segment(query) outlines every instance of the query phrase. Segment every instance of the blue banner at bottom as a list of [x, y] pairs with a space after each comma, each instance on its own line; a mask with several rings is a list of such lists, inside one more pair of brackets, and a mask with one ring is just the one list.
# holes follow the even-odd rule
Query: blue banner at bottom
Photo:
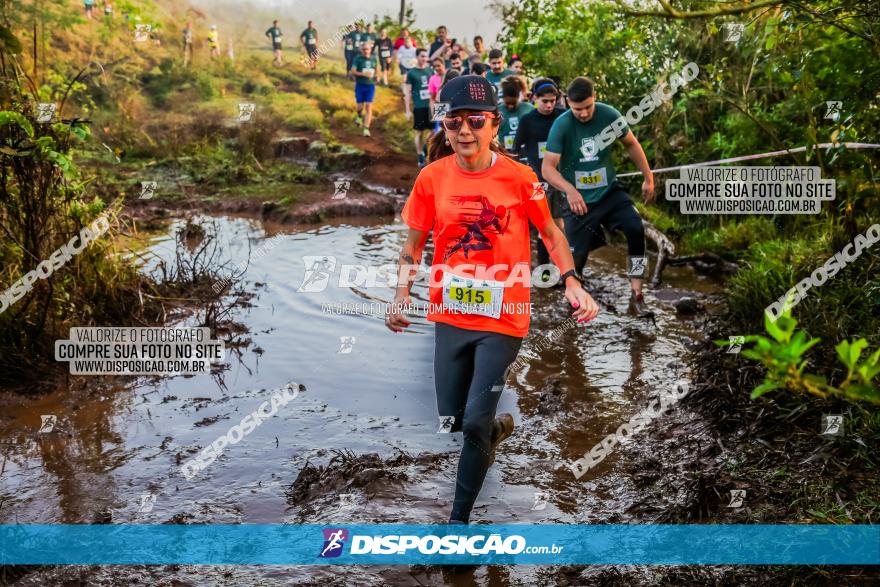
[[414, 525], [392, 524], [352, 525], [215, 525], [0, 525], [0, 564], [196, 564], [200, 565], [407, 564], [490, 564], [741, 565], [880, 565], [880, 525]]

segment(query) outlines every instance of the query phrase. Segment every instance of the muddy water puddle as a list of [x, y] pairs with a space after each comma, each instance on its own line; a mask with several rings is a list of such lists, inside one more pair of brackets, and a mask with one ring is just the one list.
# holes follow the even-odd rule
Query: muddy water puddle
[[[403, 224], [379, 225], [355, 218], [305, 230], [269, 225], [247, 218], [213, 217], [224, 259], [247, 265], [245, 287], [257, 295], [235, 309], [231, 318], [247, 326], [250, 343], [227, 355], [228, 367], [221, 374], [166, 378], [141, 378], [121, 384], [92, 377], [30, 400], [0, 393], [0, 501], [1, 523], [384, 523], [433, 523], [446, 521], [452, 497], [460, 434], [439, 434], [433, 383], [433, 325], [415, 316], [409, 333], [395, 335], [384, 328], [382, 314], [339, 315], [327, 312], [327, 304], [385, 303], [393, 297], [391, 288], [333, 287], [338, 271], [321, 291], [304, 292], [305, 258], [331, 256], [341, 264], [393, 265], [406, 232]], [[657, 314], [655, 322], [629, 316], [624, 249], [607, 247], [592, 256], [588, 285], [604, 311], [586, 328], [560, 328], [570, 314], [559, 290], [535, 290], [533, 296], [536, 312], [521, 354], [524, 366], [512, 375], [499, 403], [499, 411], [512, 413], [517, 426], [488, 475], [472, 518], [475, 523], [582, 523], [618, 521], [639, 498], [633, 484], [616, 470], [614, 453], [577, 482], [565, 463], [581, 456], [655, 397], [689, 375], [683, 357], [695, 335], [696, 323], [677, 314], [671, 303], [685, 295], [710, 302], [715, 285], [683, 268], [667, 268], [661, 289], [645, 296]], [[190, 481], [182, 476], [179, 464], [223, 434], [291, 381], [306, 389]], [[311, 571], [257, 567], [230, 571], [232, 577], [258, 576], [269, 582], [344, 577], [395, 584], [440, 584], [451, 581], [436, 569], [348, 568]], [[174, 259], [178, 222], [149, 244], [154, 259]], [[482, 584], [498, 584], [536, 572], [527, 568], [478, 570], [476, 576]], [[54, 431], [40, 433], [41, 415], [56, 415]], [[422, 282], [413, 289], [413, 301], [426, 302], [427, 286]], [[637, 437], [616, 451], [648, 450]], [[153, 570], [128, 569], [129, 576], [147, 580]], [[273, 236], [280, 234], [265, 255], [253, 255]], [[557, 331], [551, 345], [538, 344], [542, 337]], [[216, 566], [218, 585], [225, 571]]]

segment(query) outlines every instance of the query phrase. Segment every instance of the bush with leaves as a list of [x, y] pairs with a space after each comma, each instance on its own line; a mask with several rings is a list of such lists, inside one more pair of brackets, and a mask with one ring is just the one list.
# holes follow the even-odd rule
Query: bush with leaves
[[[832, 384], [825, 377], [804, 372], [810, 361], [805, 356], [808, 350], [820, 342], [820, 338], [809, 338], [803, 330], [796, 330], [797, 322], [787, 310], [775, 321], [765, 312], [765, 328], [771, 339], [761, 335], [744, 336], [744, 343], [754, 343], [752, 347], [741, 351], [742, 356], [760, 362], [767, 370], [764, 382], [752, 390], [751, 397], [755, 399], [771, 391], [785, 389], [800, 394], [810, 394], [823, 398], [834, 396], [851, 401], [863, 401], [880, 405], [880, 388], [875, 381], [880, 373], [880, 348], [862, 359], [862, 355], [869, 343], [863, 338], [842, 341], [835, 347], [838, 357], [848, 371], [845, 379], [837, 384]], [[720, 346], [730, 346], [738, 343], [734, 341], [715, 341]]]

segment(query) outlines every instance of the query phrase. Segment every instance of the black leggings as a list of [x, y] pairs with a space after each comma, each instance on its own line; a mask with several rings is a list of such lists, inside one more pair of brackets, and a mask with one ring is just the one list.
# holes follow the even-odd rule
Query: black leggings
[[495, 412], [505, 381], [506, 371], [516, 358], [522, 342], [522, 338], [492, 332], [468, 330], [442, 323], [436, 323], [435, 338], [434, 370], [437, 400], [441, 426], [445, 417], [455, 417], [451, 432], [463, 431], [463, 443], [458, 468], [454, 501], [450, 519], [467, 523], [472, 509], [481, 488], [489, 466]]
[[645, 256], [645, 242], [644, 225], [627, 192], [622, 185], [615, 183], [611, 188], [598, 202], [587, 204], [588, 210], [586, 215], [577, 216], [567, 209], [565, 215], [565, 230], [567, 239], [572, 249], [577, 275], [581, 275], [590, 251], [607, 244], [601, 226], [610, 232], [621, 230], [627, 238], [629, 256]]

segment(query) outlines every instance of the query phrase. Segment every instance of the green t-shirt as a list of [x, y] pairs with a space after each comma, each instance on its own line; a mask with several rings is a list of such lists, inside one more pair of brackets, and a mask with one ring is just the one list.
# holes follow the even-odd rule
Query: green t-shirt
[[485, 76], [488, 81], [495, 87], [496, 92], [499, 102], [501, 101], [501, 87], [500, 82], [506, 77], [510, 75], [515, 75], [514, 71], [506, 69], [497, 75], [490, 70], [486, 72]]
[[[372, 70], [374, 74], [378, 68], [378, 61], [375, 55], [370, 54], [370, 57], [366, 57], [362, 54], [358, 54], [353, 61], [353, 67], [357, 72], [361, 73], [368, 70]], [[357, 76], [356, 79], [356, 84], [375, 84], [375, 77], [369, 78]]]
[[356, 31], [351, 31], [344, 36], [344, 46], [346, 51], [354, 51], [361, 34]]
[[266, 31], [266, 35], [270, 37], [273, 44], [281, 44], [282, 40], [282, 33], [280, 28], [272, 26]]
[[374, 46], [379, 36], [375, 33], [364, 32], [361, 39], [362, 43], [369, 42]]
[[430, 67], [426, 67], [421, 69], [417, 68], [410, 69], [407, 73], [405, 83], [411, 86], [412, 93], [413, 109], [420, 108], [428, 108], [430, 96], [428, 88], [429, 81], [434, 69]]
[[[587, 204], [598, 202], [608, 191], [610, 186], [617, 178], [612, 156], [613, 141], [607, 140], [612, 137], [621, 138], [630, 130], [624, 117], [614, 108], [604, 103], [596, 102], [594, 116], [586, 123], [579, 122], [570, 110], [559, 116], [551, 127], [547, 141], [547, 151], [560, 155], [559, 171], [566, 180], [575, 186]], [[611, 126], [617, 119], [622, 119], [622, 124]], [[598, 148], [605, 142], [609, 143], [603, 149]]]
[[508, 150], [513, 150], [514, 139], [519, 125], [519, 120], [526, 114], [534, 109], [534, 106], [526, 102], [519, 102], [514, 111], [510, 111], [503, 105], [499, 108], [499, 112], [502, 117], [502, 121], [500, 127], [498, 135], [499, 142]]
[[307, 28], [302, 32], [300, 37], [306, 45], [316, 45], [317, 39], [317, 30], [313, 28]]

